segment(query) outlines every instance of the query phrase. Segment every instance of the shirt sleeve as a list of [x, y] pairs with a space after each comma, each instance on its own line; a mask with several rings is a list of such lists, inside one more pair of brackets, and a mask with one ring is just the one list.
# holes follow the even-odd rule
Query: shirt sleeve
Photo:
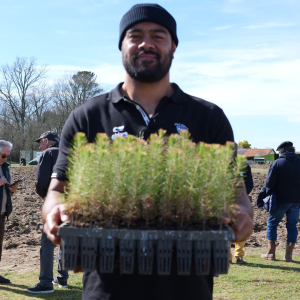
[[61, 136], [59, 147], [59, 152], [57, 160], [52, 172], [51, 178], [55, 178], [62, 181], [66, 181], [67, 180], [66, 173], [68, 162], [68, 156], [70, 152], [70, 146], [73, 140], [76, 133], [80, 131], [80, 127], [77, 122], [74, 115], [74, 111], [73, 111], [68, 118], [64, 126], [62, 131]]
[[232, 128], [230, 123], [228, 119], [224, 113], [223, 110], [216, 106], [214, 114], [211, 115], [210, 122], [210, 143], [216, 143], [224, 145], [227, 141], [234, 142], [234, 136]]
[[246, 175], [244, 179], [247, 193], [249, 195], [253, 188], [253, 180], [250, 166], [248, 164], [246, 167]]

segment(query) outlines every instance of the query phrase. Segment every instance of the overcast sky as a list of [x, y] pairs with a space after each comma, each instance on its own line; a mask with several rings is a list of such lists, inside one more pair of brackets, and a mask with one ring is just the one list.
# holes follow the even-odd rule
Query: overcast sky
[[[186, 92], [215, 103], [223, 109], [231, 122], [237, 142], [247, 139], [254, 148], [276, 148], [282, 141], [291, 140], [300, 153], [300, 0], [294, 0], [171, 0], [155, 1], [147, 0], [147, 2], [159, 3], [176, 18], [179, 42], [171, 70], [171, 81], [175, 82]], [[20, 0], [10, 1], [0, 0], [0, 65], [13, 63], [16, 57], [36, 57], [38, 64], [45, 64], [49, 66], [48, 79], [51, 83], [68, 71], [86, 70], [95, 72], [108, 91], [125, 78], [118, 45], [119, 23], [122, 16], [133, 5], [141, 1], [119, 0], [53, 0], [49, 1], [31, 0]]]

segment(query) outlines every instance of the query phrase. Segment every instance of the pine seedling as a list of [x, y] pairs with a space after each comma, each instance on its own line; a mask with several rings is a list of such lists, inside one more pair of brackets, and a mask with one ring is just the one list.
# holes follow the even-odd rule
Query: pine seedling
[[[124, 218], [127, 222], [127, 226], [130, 227], [132, 221], [140, 217], [141, 217], [141, 198], [149, 192], [148, 185], [148, 174], [149, 166], [148, 168], [147, 147], [147, 143], [143, 140], [137, 138], [135, 142], [130, 148], [130, 159], [128, 162], [126, 170], [126, 185], [125, 194], [122, 196], [123, 200], [123, 205], [122, 214]], [[123, 180], [123, 185], [125, 182]]]
[[95, 162], [92, 174], [91, 175], [93, 179], [94, 184], [93, 189], [94, 192], [93, 197], [95, 200], [94, 208], [97, 212], [98, 220], [104, 219], [104, 214], [105, 208], [108, 204], [106, 195], [109, 184], [107, 180], [107, 174], [109, 171], [110, 165], [109, 161], [110, 141], [106, 134], [102, 134], [98, 133], [95, 140]]
[[157, 207], [159, 200], [160, 202], [162, 186], [165, 181], [166, 172], [165, 171], [165, 163], [164, 154], [165, 150], [164, 143], [164, 136], [165, 132], [160, 129], [158, 135], [154, 134], [150, 135], [148, 149], [149, 179], [147, 184], [149, 189], [149, 193], [145, 195], [142, 202], [145, 221], [147, 227], [149, 224], [149, 220], [154, 217], [157, 212]]
[[[73, 158], [74, 158], [76, 153], [76, 164], [71, 165], [70, 172], [69, 180], [70, 180], [67, 198], [67, 209], [72, 217], [80, 216], [80, 222], [84, 222], [88, 219], [90, 219], [91, 213], [91, 203], [93, 192], [93, 182], [90, 181], [90, 172], [93, 166], [93, 161], [92, 157], [94, 152], [94, 144], [88, 144], [80, 143], [80, 138], [77, 141], [77, 146], [82, 145], [81, 147], [76, 147]], [[73, 218], [73, 223], [79, 221]]]
[[181, 165], [178, 170], [182, 172], [181, 176], [182, 180], [181, 184], [178, 188], [178, 195], [176, 205], [176, 210], [178, 215], [180, 219], [180, 226], [183, 226], [184, 221], [188, 221], [192, 214], [195, 208], [195, 201], [193, 196], [196, 178], [199, 164], [199, 157], [197, 157], [195, 150], [195, 143], [191, 142], [189, 133], [186, 129], [179, 132], [181, 137], [181, 142], [179, 146], [182, 152], [181, 162], [180, 160]]
[[126, 170], [130, 161], [131, 152], [131, 148], [129, 144], [130, 141], [125, 138], [117, 136], [109, 152], [108, 159], [110, 165], [107, 173], [106, 171], [107, 181], [108, 185], [106, 191], [107, 200], [106, 213], [109, 219], [108, 224], [111, 228], [114, 219], [122, 209], [122, 200], [126, 192], [126, 181], [128, 181], [128, 173]]
[[69, 182], [69, 186], [68, 190], [65, 190], [65, 197], [61, 197], [61, 201], [64, 201], [66, 208], [72, 219], [77, 215], [80, 210], [80, 205], [78, 201], [79, 199], [78, 194], [79, 196], [79, 186], [81, 182], [81, 173], [84, 166], [80, 158], [80, 151], [81, 147], [88, 143], [84, 133], [77, 133], [74, 137], [72, 144], [71, 142], [70, 154], [68, 157], [69, 162], [66, 174]]
[[166, 175], [164, 184], [162, 188], [162, 194], [160, 202], [158, 203], [160, 214], [165, 227], [169, 220], [173, 221], [177, 219], [176, 212], [176, 204], [179, 190], [182, 183], [182, 156], [183, 152], [180, 148], [181, 142], [181, 136], [173, 134], [168, 137], [167, 146], [165, 157], [166, 163], [165, 162], [167, 175]]

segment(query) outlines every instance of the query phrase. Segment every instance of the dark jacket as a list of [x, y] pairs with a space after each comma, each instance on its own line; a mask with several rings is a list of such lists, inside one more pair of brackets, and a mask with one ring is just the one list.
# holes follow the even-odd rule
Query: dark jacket
[[37, 194], [43, 198], [45, 198], [46, 197], [49, 185], [50, 184], [52, 171], [57, 159], [59, 150], [58, 148], [59, 144], [55, 143], [45, 150], [40, 157], [39, 160], [36, 170], [36, 190]]
[[245, 186], [246, 186], [247, 195], [249, 195], [253, 188], [253, 180], [250, 166], [247, 163], [246, 169], [243, 175], [244, 177]]
[[285, 152], [276, 160], [273, 163], [270, 167], [267, 180], [266, 181], [266, 188], [267, 194], [274, 190], [276, 194], [278, 203], [300, 203], [300, 159], [295, 153], [291, 152]]
[[[12, 203], [10, 195], [9, 186], [9, 184], [5, 184], [5, 185], [0, 186], [0, 213], [2, 209], [3, 190], [5, 187], [6, 191], [7, 199], [6, 209], [6, 213], [7, 219], [10, 214], [11, 214], [12, 210]], [[4, 162], [1, 167], [2, 169], [3, 174], [8, 182], [11, 182], [11, 177], [10, 172], [8, 166], [10, 165], [6, 162]]]

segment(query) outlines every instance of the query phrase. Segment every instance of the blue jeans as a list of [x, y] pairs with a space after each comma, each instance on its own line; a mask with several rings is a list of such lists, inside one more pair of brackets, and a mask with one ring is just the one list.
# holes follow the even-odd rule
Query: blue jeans
[[286, 223], [287, 233], [287, 242], [296, 243], [297, 241], [297, 237], [298, 233], [297, 226], [296, 226], [299, 219], [299, 215], [300, 205], [299, 203], [278, 203], [276, 212], [270, 213], [269, 212], [269, 216], [267, 226], [267, 239], [272, 241], [276, 241], [277, 239], [277, 227], [279, 223], [282, 219], [285, 214], [286, 214], [287, 219]]
[[[49, 240], [47, 239], [47, 235], [42, 231], [41, 241], [40, 256], [40, 274], [39, 278], [40, 282], [41, 285], [47, 287], [53, 287], [53, 263], [54, 249], [55, 245]], [[63, 271], [61, 267], [61, 250], [59, 247], [56, 257], [56, 261], [58, 272], [57, 278], [59, 279], [59, 282], [67, 283], [68, 276], [68, 272], [67, 271]]]

